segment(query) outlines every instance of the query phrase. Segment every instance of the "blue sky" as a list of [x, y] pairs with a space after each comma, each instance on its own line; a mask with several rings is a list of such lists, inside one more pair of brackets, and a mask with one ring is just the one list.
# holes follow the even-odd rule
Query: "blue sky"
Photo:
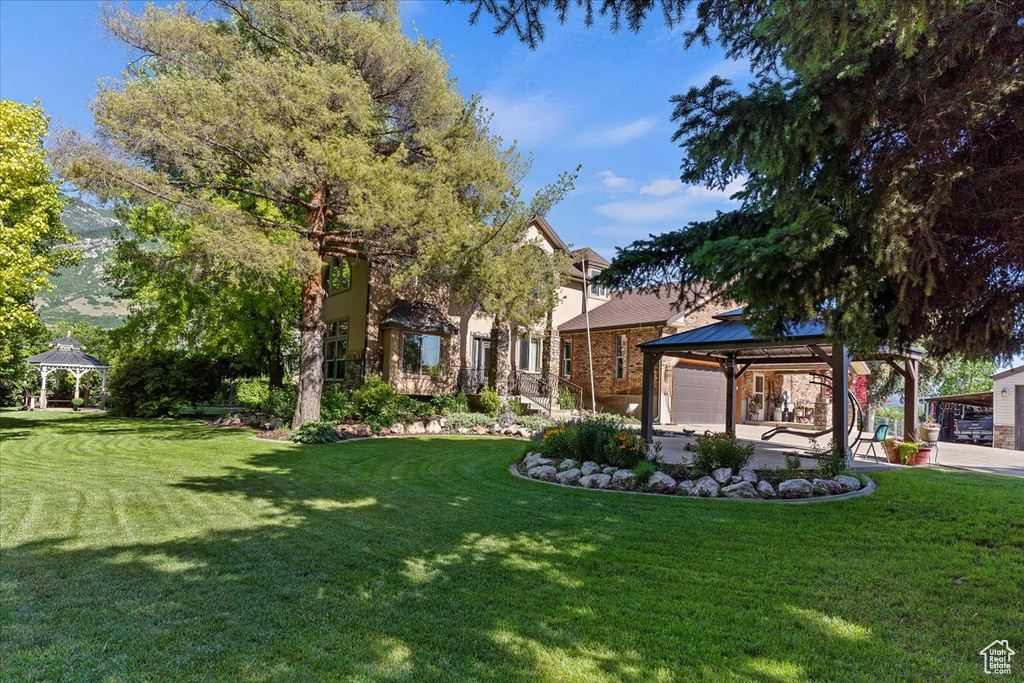
[[[747, 65], [725, 60], [718, 48], [684, 50], [681, 30], [668, 31], [657, 16], [641, 34], [612, 33], [604, 21], [586, 30], [578, 13], [563, 27], [550, 20], [547, 40], [533, 52], [512, 35], [494, 36], [486, 16], [476, 27], [468, 25], [470, 6], [445, 4], [439, 0], [412, 0], [403, 3], [403, 18], [408, 30], [439, 41], [463, 95], [479, 94], [493, 114], [492, 130], [534, 154], [534, 166], [525, 183], [529, 193], [582, 164], [576, 191], [549, 215], [549, 220], [568, 243], [591, 246], [609, 258], [615, 247], [707, 217], [731, 204], [724, 193], [678, 183], [681, 152], [671, 141], [670, 96], [703, 83], [713, 74], [745, 80]], [[57, 126], [90, 131], [92, 119], [87, 106], [100, 79], [118, 75], [130, 57], [126, 48], [105, 36], [97, 21], [98, 5], [87, 1], [37, 2], [0, 2], [0, 97], [27, 102], [38, 98]]]

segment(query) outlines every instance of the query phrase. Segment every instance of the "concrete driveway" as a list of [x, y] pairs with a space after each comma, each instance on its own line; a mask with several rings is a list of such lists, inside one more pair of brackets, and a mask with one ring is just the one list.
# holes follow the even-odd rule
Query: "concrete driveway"
[[[951, 443], [940, 443], [933, 455], [937, 458], [939, 466], [985, 473], [1024, 477], [1024, 451], [1020, 451]], [[737, 424], [737, 437], [755, 444], [753, 467], [779, 467], [783, 465], [786, 455], [795, 451], [806, 451], [813, 443], [806, 437], [787, 434], [781, 434], [768, 441], [761, 440], [761, 435], [769, 428], [762, 426]], [[724, 431], [724, 424], [704, 425], [684, 425], [656, 426], [657, 430], [673, 434], [669, 436], [658, 436], [654, 439], [662, 445], [662, 456], [668, 463], [690, 462], [691, 453], [685, 449], [694, 439], [680, 434], [685, 429], [693, 429], [699, 434], [707, 430], [718, 432]], [[868, 450], [868, 444], [862, 441], [858, 446], [853, 468], [866, 470], [896, 468], [903, 467], [885, 462], [885, 452], [879, 444], [874, 447], [879, 456], [879, 463], [870, 455], [864, 455]], [[815, 460], [804, 458], [801, 463], [809, 468], [815, 464]], [[819, 445], [826, 445], [830, 439], [826, 436], [818, 440]], [[870, 439], [871, 434], [864, 434], [865, 440]]]

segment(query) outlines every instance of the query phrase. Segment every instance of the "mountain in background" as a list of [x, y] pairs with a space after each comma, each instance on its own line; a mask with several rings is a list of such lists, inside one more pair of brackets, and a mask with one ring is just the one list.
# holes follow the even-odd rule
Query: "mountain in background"
[[40, 293], [36, 298], [37, 309], [42, 320], [47, 323], [84, 321], [107, 328], [116, 327], [128, 313], [126, 306], [116, 298], [114, 290], [106, 281], [105, 266], [114, 249], [113, 232], [122, 225], [110, 212], [92, 206], [76, 198], [71, 198], [62, 215], [63, 222], [78, 239], [74, 245], [83, 255], [78, 264], [61, 270], [50, 280], [55, 286], [53, 290]]

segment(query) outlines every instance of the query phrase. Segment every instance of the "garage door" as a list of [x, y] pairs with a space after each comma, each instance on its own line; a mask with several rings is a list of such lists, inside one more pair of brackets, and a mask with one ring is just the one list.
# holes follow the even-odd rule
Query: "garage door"
[[726, 382], [724, 374], [719, 369], [693, 365], [679, 364], [674, 370], [674, 377], [671, 410], [672, 422], [679, 424], [724, 424], [726, 411]]

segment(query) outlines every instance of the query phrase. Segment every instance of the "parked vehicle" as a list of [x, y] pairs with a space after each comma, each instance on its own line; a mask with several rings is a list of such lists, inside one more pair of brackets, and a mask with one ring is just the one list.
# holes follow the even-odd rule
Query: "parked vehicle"
[[955, 423], [954, 438], [956, 442], [978, 444], [992, 446], [994, 430], [992, 416], [986, 418], [957, 420]]

